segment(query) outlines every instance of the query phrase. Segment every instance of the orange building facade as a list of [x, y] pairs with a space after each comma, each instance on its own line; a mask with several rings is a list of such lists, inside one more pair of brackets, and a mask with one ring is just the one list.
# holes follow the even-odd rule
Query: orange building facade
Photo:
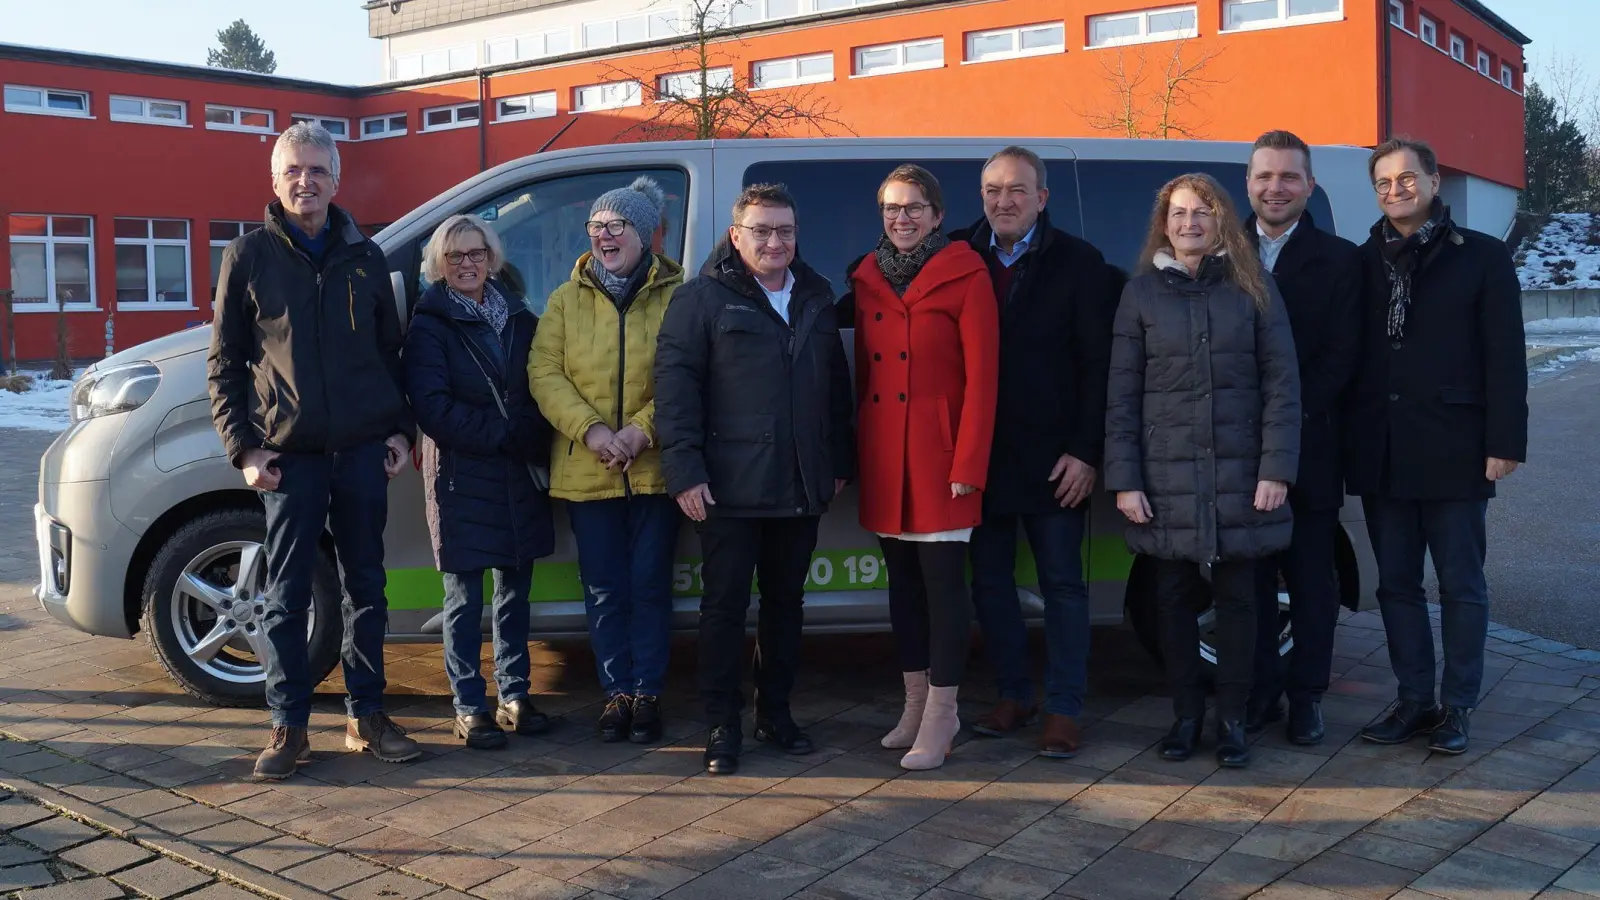
[[[1192, 136], [1214, 140], [1250, 140], [1270, 128], [1289, 128], [1314, 144], [1374, 145], [1391, 133], [1432, 141], [1447, 175], [1445, 193], [1460, 219], [1485, 230], [1508, 226], [1523, 179], [1523, 36], [1474, 0], [1198, 0], [1140, 8], [1137, 0], [903, 0], [745, 27], [712, 44], [712, 65], [764, 95], [833, 111], [825, 131], [837, 136]], [[639, 139], [632, 127], [660, 110], [653, 101], [660, 77], [685, 71], [671, 39], [620, 50], [584, 51], [446, 76], [358, 88], [0, 44], [5, 104], [0, 116], [0, 250], [12, 263], [0, 272], [0, 289], [13, 292], [15, 354], [25, 361], [54, 355], [58, 304], [66, 303], [70, 355], [90, 359], [210, 319], [213, 262], [228, 239], [260, 222], [270, 194], [269, 159], [274, 136], [298, 116], [317, 118], [344, 135], [339, 203], [373, 229], [481, 170], [539, 151]], [[1194, 69], [1188, 100], [1159, 111], [1166, 71]], [[653, 85], [630, 94], [627, 75]], [[788, 134], [818, 133], [797, 125]]]

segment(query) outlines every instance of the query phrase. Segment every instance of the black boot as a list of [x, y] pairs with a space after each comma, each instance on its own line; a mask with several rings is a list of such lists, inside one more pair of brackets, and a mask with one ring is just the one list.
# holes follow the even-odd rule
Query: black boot
[[764, 717], [757, 721], [754, 736], [757, 741], [774, 743], [786, 753], [794, 755], [805, 755], [813, 752], [814, 747], [809, 737], [805, 735], [791, 717], [786, 714], [780, 716]]
[[742, 740], [741, 732], [737, 727], [717, 726], [711, 730], [704, 756], [704, 765], [708, 773], [715, 775], [733, 774], [737, 772]]
[[1216, 734], [1217, 741], [1216, 756], [1219, 765], [1229, 768], [1244, 768], [1250, 761], [1250, 752], [1243, 722], [1236, 720], [1218, 720]]
[[1247, 705], [1246, 716], [1244, 724], [1245, 729], [1248, 734], [1257, 734], [1265, 730], [1266, 726], [1283, 720], [1284, 716], [1283, 706], [1277, 696], [1269, 700], [1252, 699]]
[[659, 698], [647, 695], [639, 695], [634, 698], [632, 723], [629, 738], [635, 744], [649, 744], [658, 741], [662, 734], [662, 725]]
[[633, 715], [633, 698], [625, 693], [611, 696], [596, 726], [602, 742], [617, 742], [627, 740], [630, 734]]
[[1203, 722], [1203, 716], [1195, 718], [1178, 718], [1160, 745], [1161, 758], [1171, 761], [1182, 761], [1190, 758], [1198, 744]]
[[1471, 710], [1467, 708], [1446, 706], [1442, 710], [1442, 722], [1432, 733], [1428, 746], [1429, 750], [1452, 755], [1463, 754], [1468, 748], [1468, 729]]
[[1360, 732], [1360, 736], [1367, 741], [1380, 744], [1399, 744], [1404, 743], [1419, 735], [1433, 731], [1442, 722], [1439, 708], [1430, 703], [1425, 704], [1419, 701], [1401, 700], [1392, 706], [1388, 715], [1379, 722], [1369, 725]]
[[1319, 701], [1304, 701], [1290, 704], [1287, 729], [1287, 737], [1291, 743], [1303, 746], [1315, 745], [1321, 742], [1326, 734]]
[[456, 716], [454, 730], [456, 737], [463, 739], [467, 747], [478, 749], [497, 749], [505, 747], [509, 741], [505, 732], [501, 729], [492, 715], [486, 712], [463, 716]]

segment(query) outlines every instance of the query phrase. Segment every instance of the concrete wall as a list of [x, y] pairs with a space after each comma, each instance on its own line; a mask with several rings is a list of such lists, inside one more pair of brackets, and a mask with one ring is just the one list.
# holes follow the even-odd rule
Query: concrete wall
[[1502, 239], [1508, 234], [1513, 224], [1518, 202], [1518, 190], [1514, 188], [1474, 176], [1461, 174], [1445, 174], [1442, 179], [1440, 193], [1444, 200], [1451, 208], [1452, 218], [1458, 224]]
[[1544, 319], [1600, 317], [1600, 290], [1592, 289], [1530, 290], [1522, 292], [1523, 321], [1528, 322]]

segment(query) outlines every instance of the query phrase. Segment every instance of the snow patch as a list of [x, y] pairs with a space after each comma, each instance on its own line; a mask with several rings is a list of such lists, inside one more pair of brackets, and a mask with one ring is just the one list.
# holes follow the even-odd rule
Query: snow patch
[[1578, 362], [1600, 362], [1600, 348], [1591, 348], [1591, 349], [1564, 354], [1546, 362], [1530, 371], [1536, 373], [1552, 373]]
[[1553, 214], [1539, 233], [1524, 242], [1516, 256], [1522, 289], [1559, 289], [1600, 288], [1600, 215], [1582, 214]]
[[1600, 317], [1567, 317], [1535, 320], [1524, 323], [1525, 334], [1560, 334], [1583, 333], [1600, 333]]
[[34, 380], [30, 389], [20, 393], [0, 389], [0, 428], [12, 428], [61, 432], [70, 425], [69, 400], [74, 382], [49, 380], [46, 373], [32, 372]]

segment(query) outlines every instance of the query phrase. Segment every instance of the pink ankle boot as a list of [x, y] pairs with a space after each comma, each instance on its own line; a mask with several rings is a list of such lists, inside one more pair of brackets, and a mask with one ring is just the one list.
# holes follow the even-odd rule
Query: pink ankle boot
[[901, 760], [901, 767], [911, 770], [923, 770], [936, 768], [942, 765], [950, 751], [953, 740], [960, 727], [957, 711], [957, 686], [943, 687], [931, 686], [921, 722], [913, 747]]
[[897, 726], [881, 740], [881, 745], [886, 748], [895, 749], [904, 749], [912, 747], [921, 722], [929, 690], [928, 673], [925, 671], [903, 673], [905, 688], [905, 702], [902, 715]]

